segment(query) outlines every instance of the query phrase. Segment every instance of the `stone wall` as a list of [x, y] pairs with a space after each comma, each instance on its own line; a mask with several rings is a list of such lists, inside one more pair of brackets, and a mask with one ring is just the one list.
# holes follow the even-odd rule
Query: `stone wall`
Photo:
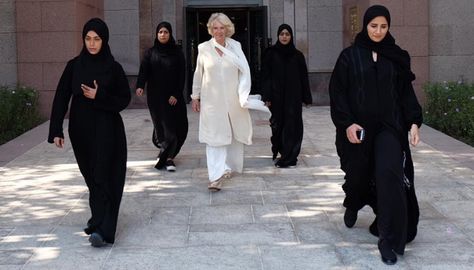
[[0, 3], [0, 85], [8, 85], [12, 86], [17, 84], [17, 64], [16, 41], [15, 7], [14, 0], [2, 0]]
[[16, 0], [16, 12], [18, 71], [18, 82], [23, 85], [31, 86], [40, 91], [39, 108], [42, 116], [49, 117], [53, 98], [57, 84], [68, 60], [78, 55], [82, 47], [82, 28], [86, 21], [93, 17], [103, 17], [103, 0], [68, 0], [60, 1], [32, 0]]
[[139, 66], [139, 0], [104, 0], [104, 17], [109, 27], [110, 35], [110, 39], [109, 43], [112, 52], [115, 58], [122, 66], [126, 74], [138, 74]]
[[140, 0], [139, 32], [140, 36], [139, 45], [140, 56], [146, 49], [151, 47], [155, 38], [155, 34], [156, 26], [162, 21], [167, 21], [173, 26], [173, 36], [176, 41], [183, 40], [184, 32], [183, 34], [184, 24], [183, 0], [171, 1], [173, 0]]
[[416, 75], [416, 79], [413, 83], [416, 93], [421, 103], [424, 103], [424, 95], [422, 87], [429, 79], [429, 70], [430, 66], [429, 59], [429, 0], [419, 0], [415, 1], [409, 0], [364, 0], [360, 1], [354, 0], [343, 0], [344, 28], [344, 45], [350, 44], [350, 21], [348, 17], [350, 13], [350, 8], [357, 7], [358, 12], [358, 22], [362, 28], [363, 16], [367, 8], [372, 5], [379, 4], [386, 6], [389, 10], [391, 15], [391, 22], [390, 31], [399, 46], [408, 51], [411, 57], [412, 70]]
[[342, 33], [343, 29], [341, 20], [342, 14], [342, 0], [331, 0], [317, 1], [297, 0], [293, 1], [287, 0], [268, 0], [269, 12], [269, 36], [274, 44], [277, 38], [277, 30], [280, 24], [286, 23], [292, 26], [295, 36], [295, 43], [297, 48], [305, 55], [308, 67], [311, 88], [315, 105], [329, 105], [328, 90], [328, 81], [338, 55], [343, 47]]
[[308, 1], [308, 15], [308, 30], [309, 56], [308, 63], [310, 71], [323, 72], [332, 71], [338, 56], [343, 48], [342, 37], [343, 26], [341, 18], [342, 16], [342, 1], [339, 0], [335, 1], [327, 0], [329, 1]]
[[[388, 7], [392, 16], [391, 31], [400, 46], [408, 51], [412, 57], [412, 67], [418, 78], [414, 83], [419, 98], [423, 102], [422, 85], [428, 81], [460, 80], [474, 81], [474, 48], [473, 44], [474, 30], [470, 27], [474, 22], [474, 7], [471, 0], [446, 1], [442, 0], [280, 0], [262, 0], [260, 3], [268, 7], [268, 35], [275, 43], [277, 27], [283, 22], [294, 26], [296, 46], [305, 54], [308, 65], [310, 81], [316, 105], [328, 105], [327, 85], [329, 77], [339, 52], [351, 43], [350, 19], [351, 7], [356, 7], [357, 21], [362, 25], [362, 17], [367, 7], [373, 4], [382, 4]], [[89, 18], [97, 16], [105, 19], [109, 26], [111, 34], [110, 45], [116, 59], [120, 62], [131, 79], [132, 92], [134, 87], [134, 79], [138, 72], [140, 57], [144, 50], [152, 45], [156, 24], [163, 20], [170, 21], [174, 28], [174, 35], [177, 40], [182, 39], [184, 34], [183, 6], [188, 2], [199, 3], [204, 1], [165, 0], [0, 0], [0, 84], [20, 84], [30, 86], [40, 91], [40, 110], [43, 116], [49, 116], [50, 106], [57, 83], [67, 61], [78, 54], [82, 47], [81, 34], [83, 25]], [[132, 101], [137, 107], [145, 104], [143, 99]]]
[[429, 36], [430, 74], [429, 72], [430, 81], [438, 82], [447, 81], [456, 81], [460, 79], [474, 83], [474, 28], [471, 26], [474, 25], [474, 4], [472, 0], [457, 0], [453, 1], [431, 0], [429, 9], [430, 13], [429, 18], [430, 23]]

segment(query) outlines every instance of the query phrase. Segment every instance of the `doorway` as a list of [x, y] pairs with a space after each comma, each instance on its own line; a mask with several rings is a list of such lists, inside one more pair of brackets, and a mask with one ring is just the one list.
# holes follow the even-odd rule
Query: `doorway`
[[260, 77], [262, 54], [268, 43], [267, 34], [267, 8], [263, 6], [253, 7], [227, 7], [223, 8], [211, 7], [186, 7], [185, 11], [186, 15], [185, 27], [186, 35], [185, 45], [186, 49], [187, 69], [187, 75], [188, 81], [186, 89], [188, 98], [192, 92], [192, 83], [198, 51], [198, 45], [203, 42], [211, 38], [207, 30], [207, 22], [211, 14], [217, 12], [221, 12], [227, 15], [234, 24], [235, 29], [235, 33], [232, 38], [240, 42], [244, 53], [249, 63], [252, 79], [252, 83], [251, 94], [259, 93], [260, 85]]

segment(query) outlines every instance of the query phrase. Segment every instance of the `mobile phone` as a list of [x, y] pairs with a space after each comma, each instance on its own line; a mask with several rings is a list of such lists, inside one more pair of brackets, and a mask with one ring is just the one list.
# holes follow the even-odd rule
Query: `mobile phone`
[[363, 129], [356, 131], [357, 137], [360, 141], [363, 141], [365, 137], [365, 130]]

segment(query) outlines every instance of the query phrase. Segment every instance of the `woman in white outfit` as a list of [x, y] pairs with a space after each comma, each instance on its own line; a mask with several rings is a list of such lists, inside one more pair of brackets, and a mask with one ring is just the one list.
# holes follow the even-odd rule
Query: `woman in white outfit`
[[252, 124], [248, 108], [265, 110], [264, 103], [249, 96], [251, 82], [249, 66], [239, 42], [230, 38], [235, 32], [233, 23], [224, 13], [213, 13], [207, 22], [208, 31], [212, 38], [208, 41], [199, 44], [196, 69], [194, 75], [192, 93], [192, 110], [200, 113], [199, 134], [199, 141], [206, 144], [207, 167], [210, 181], [208, 188], [212, 191], [220, 191], [224, 178], [230, 178], [232, 172], [242, 173], [243, 168], [244, 144], [248, 145], [252, 144]]

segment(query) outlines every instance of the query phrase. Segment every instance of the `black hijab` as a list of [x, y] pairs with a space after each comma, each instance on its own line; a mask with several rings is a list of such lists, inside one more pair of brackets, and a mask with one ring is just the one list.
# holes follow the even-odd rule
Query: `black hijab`
[[[293, 55], [296, 51], [296, 49], [294, 43], [294, 37], [292, 29], [288, 24], [281, 24], [278, 29], [277, 34], [277, 40], [274, 46], [278, 52], [282, 54], [283, 55], [288, 56]], [[279, 36], [281, 32], [286, 29], [290, 34], [291, 36], [290, 42], [286, 45], [282, 44], [279, 40]]]
[[[170, 53], [175, 53], [177, 49], [177, 46], [174, 38], [172, 34], [172, 28], [170, 23], [165, 21], [158, 23], [155, 33], [154, 48], [159, 51], [158, 52], [167, 54]], [[166, 28], [170, 34], [169, 39], [167, 43], [163, 44], [159, 41], [157, 35], [161, 28]]]
[[[105, 79], [110, 72], [114, 62], [114, 59], [112, 55], [108, 44], [109, 36], [109, 31], [105, 22], [99, 18], [92, 18], [83, 27], [82, 35], [83, 47], [74, 66], [73, 81], [72, 89], [74, 94], [82, 95], [81, 84], [85, 84], [91, 87], [94, 87], [93, 81], [96, 80], [99, 85], [103, 84]], [[85, 44], [85, 37], [89, 31], [93, 31], [102, 39], [102, 45], [100, 51], [94, 55], [89, 53]]]
[[385, 17], [388, 23], [388, 27], [390, 28], [391, 19], [389, 11], [386, 7], [379, 5], [373, 5], [367, 9], [364, 15], [362, 31], [358, 33], [355, 39], [355, 45], [366, 48], [379, 54], [387, 58], [395, 64], [400, 72], [401, 78], [410, 82], [415, 79], [415, 74], [411, 71], [410, 64], [410, 57], [407, 51], [403, 50], [399, 46], [395, 44], [395, 40], [388, 30], [384, 39], [379, 42], [372, 41], [369, 36], [367, 30], [367, 25], [376, 17], [381, 16]]

